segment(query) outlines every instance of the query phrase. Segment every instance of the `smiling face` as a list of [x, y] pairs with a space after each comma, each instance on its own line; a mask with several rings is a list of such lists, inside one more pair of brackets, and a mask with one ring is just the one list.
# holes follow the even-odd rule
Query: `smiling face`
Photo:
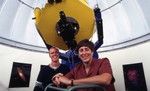
[[59, 50], [57, 48], [53, 47], [49, 49], [49, 55], [53, 63], [54, 62], [58, 62], [59, 60]]
[[91, 62], [92, 60], [93, 54], [92, 50], [88, 47], [87, 46], [84, 46], [80, 47], [78, 51], [79, 57], [82, 61], [83, 63], [87, 63], [86, 64]]

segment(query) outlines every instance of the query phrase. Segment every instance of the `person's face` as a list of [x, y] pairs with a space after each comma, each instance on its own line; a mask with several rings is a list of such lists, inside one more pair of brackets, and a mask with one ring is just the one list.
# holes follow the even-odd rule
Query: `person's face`
[[55, 48], [51, 48], [49, 51], [49, 55], [53, 62], [55, 62], [59, 61], [59, 51]]
[[89, 47], [83, 46], [81, 47], [80, 47], [78, 51], [79, 55], [79, 57], [82, 61], [84, 63], [88, 63], [92, 60], [93, 54], [93, 53]]

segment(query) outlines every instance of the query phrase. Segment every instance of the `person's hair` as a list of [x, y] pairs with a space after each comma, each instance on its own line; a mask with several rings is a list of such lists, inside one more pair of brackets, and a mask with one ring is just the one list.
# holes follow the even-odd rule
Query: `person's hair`
[[52, 50], [52, 48], [57, 50], [59, 53], [59, 49], [53, 46], [49, 48], [49, 52], [51, 48]]
[[85, 40], [81, 40], [77, 45], [76, 49], [75, 50], [77, 54], [79, 49], [79, 48], [84, 46], [90, 48], [92, 52], [93, 50], [94, 52], [94, 46], [93, 42], [92, 42], [87, 39], [83, 39]]

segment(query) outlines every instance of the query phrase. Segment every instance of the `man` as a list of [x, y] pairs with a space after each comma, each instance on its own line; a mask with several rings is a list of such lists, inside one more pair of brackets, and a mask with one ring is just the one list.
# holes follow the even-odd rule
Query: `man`
[[[69, 86], [85, 84], [98, 84], [103, 86], [106, 90], [107, 91], [115, 91], [114, 84], [113, 86], [114, 80], [114, 78], [113, 78], [111, 66], [108, 59], [107, 58], [99, 59], [95, 59], [93, 58], [94, 44], [87, 39], [80, 41], [78, 45], [77, 46], [76, 50], [78, 53], [79, 58], [81, 59], [82, 63], [79, 64], [67, 74], [64, 77], [62, 74], [58, 74], [53, 77], [53, 81], [56, 85], [60, 85], [61, 84]], [[78, 91], [98, 91], [94, 88], [95, 89], [89, 88], [91, 89], [77, 90]], [[96, 60], [98, 61], [95, 61]]]
[[51, 80], [54, 75], [58, 73], [67, 74], [65, 73], [69, 72], [69, 68], [63, 64], [60, 64], [59, 59], [59, 50], [57, 48], [53, 47], [52, 46], [49, 50], [49, 55], [51, 59], [51, 63], [48, 65], [42, 68], [39, 73], [37, 80], [36, 85], [34, 89], [34, 91], [44, 91], [45, 87], [49, 84], [52, 83], [52, 80]]

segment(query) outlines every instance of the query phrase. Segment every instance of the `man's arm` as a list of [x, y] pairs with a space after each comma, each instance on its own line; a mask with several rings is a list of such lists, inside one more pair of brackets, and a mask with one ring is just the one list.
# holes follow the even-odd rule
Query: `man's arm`
[[91, 77], [81, 79], [73, 80], [73, 85], [87, 84], [95, 84], [108, 85], [110, 84], [112, 79], [112, 75], [108, 73], [103, 73], [103, 74]]
[[68, 86], [76, 85], [87, 84], [94, 84], [107, 85], [111, 84], [112, 79], [112, 75], [108, 73], [103, 73], [103, 74], [90, 77], [86, 78], [78, 79], [75, 80], [71, 79], [66, 78], [68, 77], [62, 76], [58, 76], [56, 81], [56, 78], [54, 82], [55, 82], [55, 84], [59, 85], [60, 83], [64, 84]]
[[64, 53], [59, 52], [60, 55], [59, 58], [64, 60], [68, 60], [69, 57]]

